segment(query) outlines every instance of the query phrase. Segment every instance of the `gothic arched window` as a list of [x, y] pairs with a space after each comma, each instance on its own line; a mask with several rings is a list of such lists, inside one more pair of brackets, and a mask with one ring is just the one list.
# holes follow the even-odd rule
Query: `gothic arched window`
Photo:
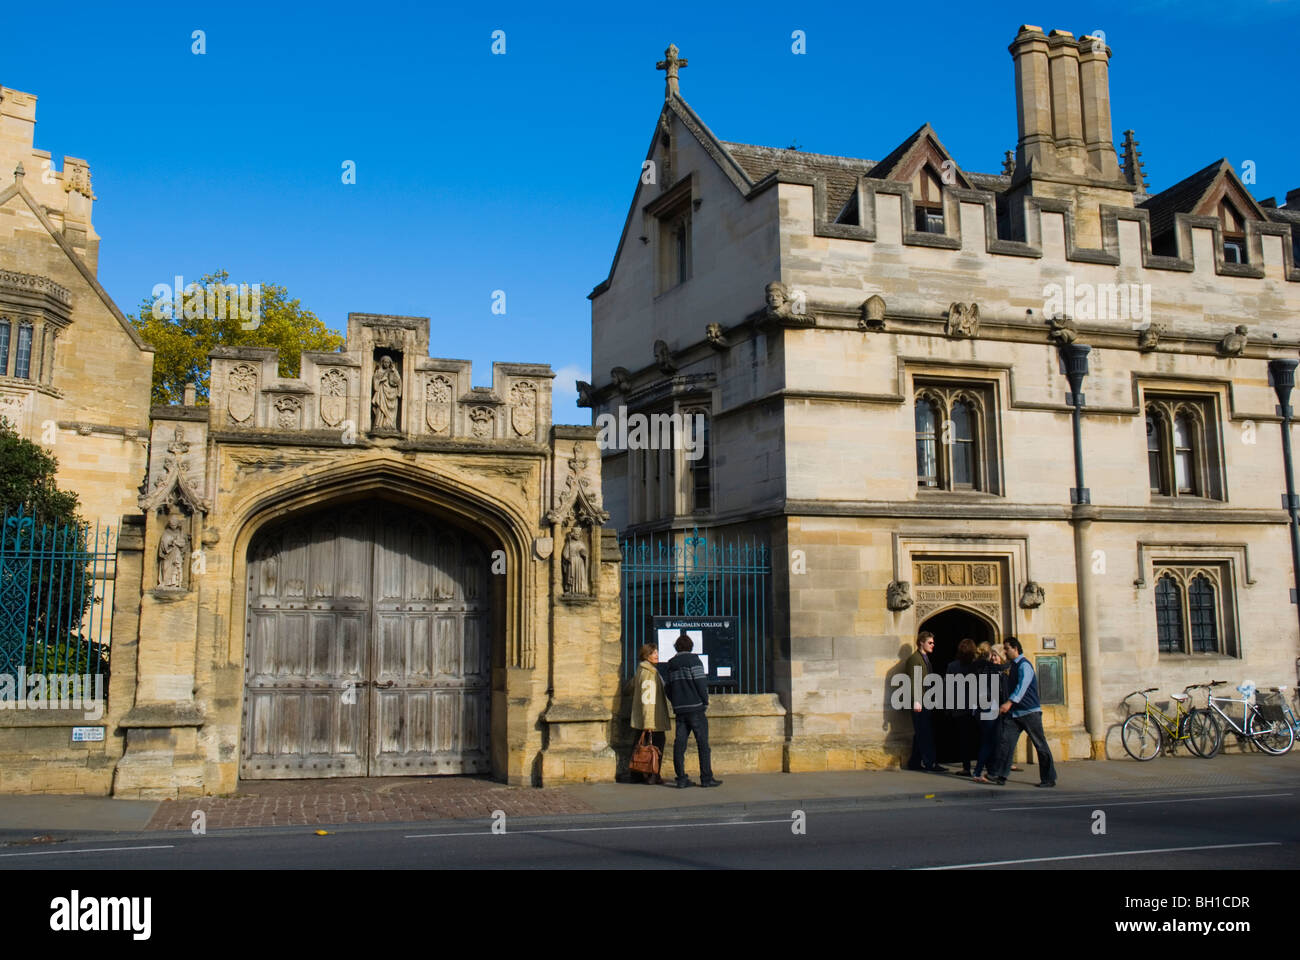
[[1234, 627], [1235, 620], [1230, 605], [1230, 583], [1229, 564], [1221, 562], [1190, 565], [1156, 564], [1155, 600], [1158, 649], [1160, 653], [1223, 655], [1235, 656]]
[[1199, 497], [1222, 499], [1222, 475], [1217, 440], [1217, 422], [1212, 399], [1149, 397], [1146, 407], [1147, 460], [1150, 492], [1155, 495], [1175, 497]]
[[915, 434], [917, 481], [919, 489], [937, 489], [956, 491], [998, 492], [993, 415], [993, 387], [947, 386], [936, 383], [918, 384], [915, 399]]

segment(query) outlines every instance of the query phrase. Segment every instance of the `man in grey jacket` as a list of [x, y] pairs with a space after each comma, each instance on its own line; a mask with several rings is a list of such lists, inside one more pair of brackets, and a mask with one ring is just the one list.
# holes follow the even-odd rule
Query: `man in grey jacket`
[[708, 703], [707, 679], [701, 659], [692, 652], [694, 642], [683, 629], [674, 645], [677, 654], [667, 663], [667, 693], [677, 719], [674, 747], [674, 764], [677, 788], [684, 788], [694, 785], [685, 772], [685, 755], [688, 735], [694, 733], [699, 754], [701, 787], [716, 787], [722, 783], [713, 777], [708, 739], [708, 729], [706, 712]]

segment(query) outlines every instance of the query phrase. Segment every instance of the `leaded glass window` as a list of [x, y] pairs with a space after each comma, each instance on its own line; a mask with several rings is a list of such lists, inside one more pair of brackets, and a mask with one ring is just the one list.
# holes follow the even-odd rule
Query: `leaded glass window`
[[1188, 596], [1192, 649], [1193, 653], [1213, 653], [1218, 651], [1217, 618], [1214, 587], [1204, 575], [1199, 574], [1191, 580], [1188, 589]]
[[0, 376], [7, 376], [10, 346], [11, 329], [11, 322], [6, 318], [0, 318]]
[[26, 379], [30, 377], [30, 369], [33, 333], [33, 328], [31, 324], [21, 324], [18, 329], [18, 335], [15, 356], [15, 362], [14, 377]]
[[1182, 652], [1183, 633], [1181, 592], [1174, 578], [1170, 576], [1162, 576], [1156, 586], [1156, 605], [1159, 652]]
[[924, 487], [939, 487], [937, 448], [937, 430], [939, 418], [938, 410], [935, 404], [929, 400], [921, 399], [916, 402], [915, 420], [916, 428], [916, 452], [918, 484]]

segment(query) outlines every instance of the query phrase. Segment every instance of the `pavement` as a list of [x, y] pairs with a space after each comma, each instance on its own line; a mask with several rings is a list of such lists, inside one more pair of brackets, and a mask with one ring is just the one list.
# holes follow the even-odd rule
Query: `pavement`
[[1160, 793], [1181, 790], [1291, 786], [1300, 774], [1300, 750], [1279, 758], [1257, 754], [1221, 755], [1208, 761], [1189, 757], [1162, 757], [1143, 763], [1127, 760], [1058, 762], [1058, 791], [1036, 790], [1037, 766], [1013, 774], [1005, 787], [985, 786], [957, 776], [897, 770], [727, 775], [721, 787], [710, 789], [623, 783], [576, 784], [542, 789], [506, 786], [483, 777], [461, 776], [241, 782], [234, 795], [169, 801], [144, 801], [82, 796], [0, 796], [0, 844], [29, 844], [35, 840], [126, 833], [190, 831], [195, 811], [203, 811], [207, 830], [278, 826], [407, 823], [489, 819], [499, 810], [512, 818], [555, 818], [588, 815], [645, 815], [650, 818], [688, 817], [719, 806], [734, 811], [789, 808], [841, 807], [900, 800], [976, 800], [1017, 794], [1041, 797], [1067, 792], [1072, 796]]

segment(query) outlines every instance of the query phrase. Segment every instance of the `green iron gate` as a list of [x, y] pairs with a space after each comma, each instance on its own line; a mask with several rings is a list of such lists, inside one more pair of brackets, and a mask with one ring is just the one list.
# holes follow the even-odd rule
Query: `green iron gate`
[[32, 674], [103, 674], [107, 679], [109, 654], [105, 628], [112, 629], [105, 588], [115, 575], [116, 559], [115, 530], [111, 527], [47, 522], [21, 508], [15, 512], [6, 511], [0, 521], [0, 674], [16, 676], [20, 668]]
[[637, 651], [642, 644], [655, 640], [654, 618], [658, 616], [681, 617], [733, 617], [737, 620], [735, 684], [710, 686], [720, 692], [770, 693], [769, 635], [770, 549], [755, 537], [718, 538], [713, 543], [696, 528], [690, 535], [682, 531], [629, 536], [622, 540], [621, 592], [624, 678], [632, 677], [637, 665]]

